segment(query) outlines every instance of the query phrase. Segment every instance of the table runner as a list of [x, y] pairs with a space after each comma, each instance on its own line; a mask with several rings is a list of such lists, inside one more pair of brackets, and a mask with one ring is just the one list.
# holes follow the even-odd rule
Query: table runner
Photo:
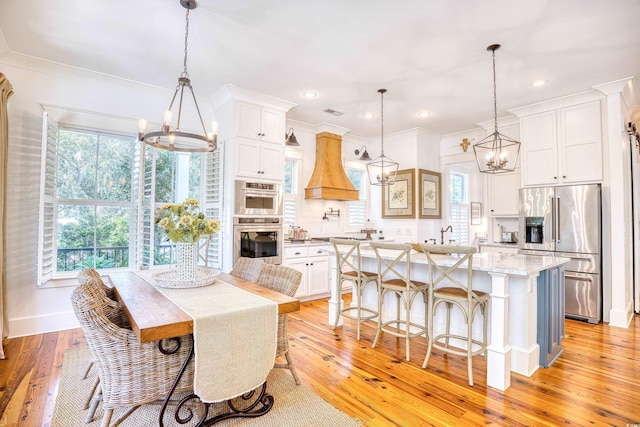
[[[226, 400], [240, 395], [256, 388], [264, 382], [273, 366], [276, 352], [277, 324], [277, 303], [235, 287], [220, 280], [211, 285], [197, 288], [177, 289], [155, 287], [185, 312], [193, 318], [194, 324], [195, 369], [194, 378], [194, 391], [202, 401], [211, 403]], [[152, 275], [163, 270], [136, 271], [144, 279], [155, 286]]]

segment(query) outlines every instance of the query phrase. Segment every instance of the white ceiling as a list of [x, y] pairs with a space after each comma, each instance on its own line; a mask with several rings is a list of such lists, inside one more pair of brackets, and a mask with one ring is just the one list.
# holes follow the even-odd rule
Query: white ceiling
[[[491, 54], [485, 47], [496, 42], [503, 46], [496, 52], [498, 117], [508, 115], [508, 109], [583, 91], [602, 83], [640, 75], [640, 0], [199, 0], [199, 7], [191, 12], [188, 70], [197, 96], [210, 97], [228, 83], [299, 104], [288, 113], [288, 118], [312, 124], [327, 122], [352, 129], [352, 134], [368, 137], [380, 134], [380, 99], [377, 90], [385, 87], [385, 134], [418, 126], [443, 134], [473, 128], [476, 123], [493, 118]], [[185, 12], [177, 0], [0, 0], [0, 54], [4, 51], [32, 56], [173, 90], [182, 71]], [[302, 99], [301, 92], [312, 89], [320, 94], [315, 100]], [[415, 115], [419, 110], [430, 110], [433, 116], [422, 120]], [[321, 111], [329, 108], [345, 113], [338, 118]], [[548, 82], [543, 87], [533, 88], [532, 81], [542, 79]], [[374, 120], [361, 118], [366, 111], [376, 113]]]

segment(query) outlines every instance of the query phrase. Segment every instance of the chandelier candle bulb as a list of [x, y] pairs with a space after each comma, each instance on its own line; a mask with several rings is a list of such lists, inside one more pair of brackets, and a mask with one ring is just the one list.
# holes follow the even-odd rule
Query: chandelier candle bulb
[[171, 125], [172, 117], [172, 112], [170, 111], [166, 111], [164, 114], [164, 122], [163, 122], [165, 126], [169, 126]]
[[139, 132], [140, 134], [144, 134], [147, 125], [147, 121], [144, 119], [140, 119], [138, 122]]

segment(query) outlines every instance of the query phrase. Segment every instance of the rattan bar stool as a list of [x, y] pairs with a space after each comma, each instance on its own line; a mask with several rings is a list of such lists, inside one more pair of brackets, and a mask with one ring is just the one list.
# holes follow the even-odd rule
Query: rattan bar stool
[[337, 294], [339, 299], [341, 295], [343, 283], [347, 281], [352, 283], [353, 289], [356, 299], [356, 305], [344, 308], [338, 307], [335, 320], [333, 327], [336, 328], [339, 322], [340, 316], [357, 321], [357, 340], [360, 340], [361, 322], [372, 319], [378, 316], [378, 311], [367, 307], [363, 307], [362, 302], [362, 297], [364, 289], [371, 283], [377, 284], [378, 274], [373, 272], [363, 271], [361, 267], [361, 263], [360, 242], [355, 240], [337, 239], [330, 239], [335, 251], [336, 259], [336, 272]]
[[[465, 246], [431, 245], [422, 244], [421, 249], [426, 254], [429, 264], [431, 286], [429, 290], [429, 298], [428, 309], [429, 319], [428, 346], [423, 368], [427, 366], [433, 348], [449, 353], [468, 357], [468, 375], [469, 385], [473, 386], [472, 357], [483, 353], [486, 357], [487, 341], [487, 328], [488, 306], [490, 295], [485, 292], [472, 290], [472, 273], [473, 255], [476, 251], [475, 247]], [[461, 311], [467, 326], [467, 335], [463, 336], [450, 332], [451, 309], [455, 306]], [[446, 310], [446, 332], [434, 337], [433, 326], [437, 308], [441, 304], [445, 304]], [[472, 332], [474, 320], [479, 309], [482, 316], [483, 326], [483, 334], [482, 341], [474, 339]], [[440, 267], [433, 255], [451, 254], [458, 257], [457, 263], [450, 267]], [[449, 346], [450, 338], [466, 342], [466, 349], [460, 349]], [[460, 268], [466, 268], [466, 280], [457, 278], [453, 273]]]
[[[423, 282], [412, 280], [410, 275], [412, 244], [407, 244], [372, 242], [371, 246], [376, 254], [378, 269], [378, 285], [379, 295], [378, 310], [380, 314], [376, 336], [372, 346], [375, 347], [383, 331], [399, 338], [405, 338], [406, 344], [406, 360], [410, 361], [410, 338], [424, 336], [427, 332], [427, 320], [426, 315], [424, 326], [411, 321], [410, 312], [415, 298], [421, 294], [426, 305], [428, 297], [427, 293], [429, 285]], [[384, 297], [389, 291], [396, 296], [397, 310], [396, 318], [388, 321], [382, 321], [382, 308]], [[401, 302], [404, 309], [404, 320], [401, 316]]]

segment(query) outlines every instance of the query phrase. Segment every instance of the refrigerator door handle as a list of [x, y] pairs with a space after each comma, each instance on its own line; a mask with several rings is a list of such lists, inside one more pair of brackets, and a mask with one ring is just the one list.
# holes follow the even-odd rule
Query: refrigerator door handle
[[552, 212], [551, 213], [551, 238], [552, 242], [555, 242], [556, 236], [556, 214], [555, 197], [551, 196], [550, 195], [551, 203], [551, 208]]
[[555, 221], [557, 230], [556, 231], [556, 242], [558, 242], [559, 243], [561, 238], [560, 233], [560, 197], [556, 197]]

